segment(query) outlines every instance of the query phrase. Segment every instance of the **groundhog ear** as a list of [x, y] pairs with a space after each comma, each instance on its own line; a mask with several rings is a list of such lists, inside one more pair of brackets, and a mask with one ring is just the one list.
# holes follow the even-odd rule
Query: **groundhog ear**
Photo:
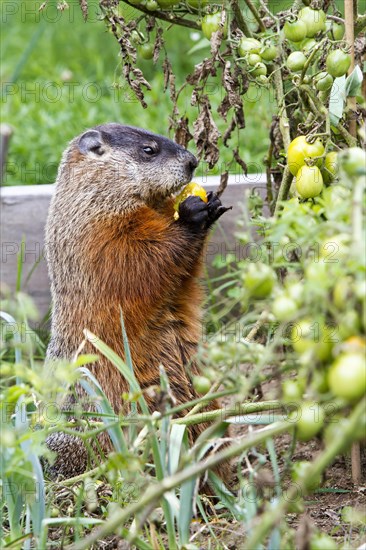
[[96, 130], [89, 130], [83, 134], [80, 138], [78, 142], [78, 147], [81, 153], [86, 154], [91, 152], [100, 156], [105, 152], [102, 137], [100, 132]]

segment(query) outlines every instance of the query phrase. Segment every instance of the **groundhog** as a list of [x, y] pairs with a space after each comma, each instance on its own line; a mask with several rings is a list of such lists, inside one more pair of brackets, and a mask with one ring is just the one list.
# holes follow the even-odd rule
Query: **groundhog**
[[[202, 292], [198, 279], [201, 273], [205, 243], [210, 227], [226, 211], [217, 195], [209, 192], [207, 204], [197, 196], [189, 196], [179, 207], [179, 220], [174, 219], [173, 194], [191, 179], [198, 162], [193, 154], [167, 138], [133, 127], [110, 123], [89, 130], [72, 140], [64, 154], [59, 168], [55, 193], [50, 206], [46, 228], [46, 257], [48, 264], [53, 302], [51, 337], [47, 352], [47, 358], [72, 358], [83, 340], [83, 329], [88, 328], [120, 356], [124, 357], [121, 323], [122, 310], [136, 377], [143, 390], [159, 384], [159, 366], [163, 365], [167, 373], [172, 393], [179, 405], [197, 397], [191, 382], [191, 375], [197, 372], [194, 357], [202, 330]], [[87, 452], [80, 439], [60, 432], [48, 436], [47, 445], [58, 454], [51, 471], [68, 477], [82, 473], [87, 465]], [[90, 367], [117, 414], [125, 411], [122, 394], [129, 390], [125, 379], [107, 359], [102, 356]], [[158, 396], [146, 391], [146, 398], [152, 412], [158, 407]], [[74, 406], [75, 397], [67, 397], [63, 405], [66, 411]], [[203, 429], [202, 424], [191, 428], [192, 439], [196, 438]], [[96, 353], [91, 344], [87, 344], [82, 353]], [[83, 395], [81, 388], [76, 388], [77, 399]], [[213, 403], [209, 408], [217, 408], [219, 404]]]

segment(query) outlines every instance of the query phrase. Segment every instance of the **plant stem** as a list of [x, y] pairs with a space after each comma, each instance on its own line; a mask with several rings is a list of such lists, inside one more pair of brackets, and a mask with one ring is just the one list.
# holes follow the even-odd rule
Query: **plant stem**
[[[345, 0], [345, 35], [346, 41], [350, 48], [351, 64], [348, 73], [349, 76], [354, 69], [355, 65], [354, 34], [354, 5], [352, 0]], [[349, 132], [352, 136], [356, 136], [357, 129], [356, 120], [356, 97], [347, 97], [347, 104], [350, 111], [350, 115], [349, 122], [350, 120]]]
[[355, 36], [358, 36], [366, 27], [366, 14], [362, 14], [364, 15], [359, 15], [356, 21], [354, 29]]
[[256, 7], [254, 5], [251, 0], [245, 0], [245, 2], [252, 13], [254, 17], [258, 23], [261, 33], [266, 31], [266, 29], [260, 16], [258, 12]]
[[278, 401], [269, 401], [265, 402], [239, 404], [234, 408], [228, 409], [224, 408], [211, 411], [205, 411], [189, 416], [171, 420], [172, 424], [183, 424], [187, 426], [210, 421], [219, 420], [224, 421], [230, 417], [252, 413], [265, 411], [269, 411], [282, 408], [284, 406]]
[[314, 57], [323, 46], [327, 39], [323, 39], [313, 48], [311, 52], [304, 65], [302, 72], [301, 71], [300, 82], [302, 83], [305, 76], [308, 68]]
[[307, 473], [306, 478], [297, 482], [286, 494], [279, 502], [276, 507], [271, 507], [259, 518], [258, 525], [246, 542], [244, 547], [256, 550], [273, 527], [280, 522], [281, 518], [285, 515], [292, 503], [299, 498], [299, 492], [305, 493], [307, 482], [310, 480], [318, 477], [343, 449], [346, 445], [354, 439], [354, 435], [362, 422], [362, 417], [365, 413], [366, 399], [363, 399], [355, 408], [348, 420], [341, 433], [329, 444], [325, 450], [312, 464]]
[[241, 442], [230, 446], [224, 449], [220, 452], [185, 469], [175, 474], [164, 479], [158, 483], [150, 486], [142, 496], [139, 501], [133, 503], [121, 510], [116, 511], [108, 521], [106, 521], [102, 527], [93, 531], [90, 535], [72, 545], [67, 547], [67, 550], [84, 550], [91, 547], [98, 540], [102, 540], [103, 538], [119, 529], [132, 516], [140, 512], [154, 502], [158, 502], [165, 493], [180, 485], [186, 481], [199, 475], [223, 462], [228, 460], [240, 454], [251, 447], [255, 446], [269, 438], [293, 429], [293, 424], [284, 421], [275, 423], [270, 426], [252, 433]]
[[159, 10], [152, 11], [148, 10], [145, 6], [141, 4], [135, 5], [128, 2], [128, 0], [122, 0], [125, 4], [131, 7], [144, 13], [145, 14], [167, 22], [172, 23], [171, 24], [193, 29], [197, 30], [201, 30], [201, 26], [196, 23], [196, 22], [189, 19], [185, 19], [181, 17], [177, 17], [172, 14], [172, 12], [167, 12]]
[[353, 254], [357, 257], [359, 253], [361, 243], [363, 242], [364, 237], [362, 217], [363, 200], [363, 194], [365, 186], [364, 177], [359, 176], [356, 181], [354, 187], [352, 205], [352, 240]]
[[341, 134], [343, 138], [349, 147], [353, 147], [357, 146], [357, 139], [352, 136], [344, 127], [341, 123], [340, 121], [337, 126], [337, 129]]
[[253, 34], [247, 25], [239, 6], [238, 0], [231, 0], [231, 6], [233, 11], [234, 17], [239, 28], [242, 31], [244, 35], [248, 37], [252, 37], [254, 35]]
[[291, 141], [289, 121], [287, 113], [284, 95], [282, 70], [276, 70], [273, 74], [275, 90], [276, 94], [278, 108], [281, 109], [280, 122], [280, 129], [284, 144], [284, 148], [287, 150], [289, 145]]
[[290, 189], [293, 178], [293, 176], [290, 171], [288, 164], [284, 170], [284, 171], [280, 187], [276, 201], [274, 213], [275, 218], [279, 213], [279, 212], [282, 207], [281, 202], [286, 200]]

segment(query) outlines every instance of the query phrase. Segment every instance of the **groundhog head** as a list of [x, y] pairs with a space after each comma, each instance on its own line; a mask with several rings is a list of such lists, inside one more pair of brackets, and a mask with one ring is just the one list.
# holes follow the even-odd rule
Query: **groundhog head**
[[108, 194], [109, 200], [113, 194], [115, 200], [121, 200], [136, 205], [142, 202], [146, 204], [154, 203], [169, 196], [191, 180], [194, 171], [198, 163], [194, 155], [169, 139], [138, 128], [112, 123], [108, 123], [88, 130], [73, 140], [65, 154], [59, 173], [59, 184], [71, 186], [76, 194], [87, 193]]

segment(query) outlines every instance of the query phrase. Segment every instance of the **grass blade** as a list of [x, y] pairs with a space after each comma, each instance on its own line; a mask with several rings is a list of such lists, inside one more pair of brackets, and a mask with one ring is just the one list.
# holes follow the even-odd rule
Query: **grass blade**
[[[98, 382], [92, 373], [86, 367], [81, 367], [79, 370], [92, 381], [93, 387], [85, 380], [81, 379], [80, 383], [83, 388], [90, 396], [99, 398], [98, 408], [101, 407], [103, 413], [114, 416], [115, 414], [110, 404]], [[116, 451], [126, 454], [128, 452], [128, 448], [122, 429], [118, 423], [107, 429], [107, 430]], [[108, 427], [109, 423], [110, 423], [108, 417], [101, 417], [103, 424]]]

